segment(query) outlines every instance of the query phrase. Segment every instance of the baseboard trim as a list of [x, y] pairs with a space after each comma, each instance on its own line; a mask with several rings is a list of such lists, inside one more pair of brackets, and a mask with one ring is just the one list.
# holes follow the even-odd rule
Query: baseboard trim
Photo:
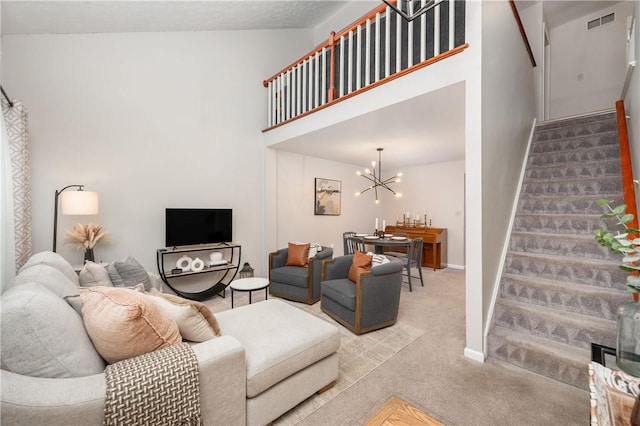
[[446, 267], [448, 268], [461, 270], [465, 270], [465, 265], [449, 264], [447, 264]]
[[484, 363], [486, 358], [484, 354], [484, 353], [473, 350], [467, 347], [465, 347], [464, 351], [464, 355], [465, 357], [478, 362]]

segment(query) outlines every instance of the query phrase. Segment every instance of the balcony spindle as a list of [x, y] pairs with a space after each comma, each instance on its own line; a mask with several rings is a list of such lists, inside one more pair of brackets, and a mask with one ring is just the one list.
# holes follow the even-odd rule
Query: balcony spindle
[[362, 30], [362, 26], [358, 24], [357, 31], [357, 43], [356, 52], [357, 50], [356, 57], [356, 91], [362, 87], [361, 82], [361, 73], [362, 65], [361, 54], [361, 50], [362, 42], [361, 44]]
[[[263, 83], [268, 90], [267, 121], [269, 128], [274, 127], [359, 92], [376, 86], [388, 79], [393, 79], [462, 51], [468, 46], [464, 41], [464, 25], [457, 25], [462, 20], [456, 18], [456, 12], [464, 18], [465, 5], [463, 0], [446, 0], [417, 19], [407, 22], [387, 5], [380, 5], [349, 27], [337, 34], [333, 31], [328, 40]], [[427, 4], [428, 0], [413, 3], [407, 0], [401, 0], [410, 14]], [[441, 35], [441, 25], [445, 25], [446, 29]], [[395, 35], [395, 44], [391, 41]]]

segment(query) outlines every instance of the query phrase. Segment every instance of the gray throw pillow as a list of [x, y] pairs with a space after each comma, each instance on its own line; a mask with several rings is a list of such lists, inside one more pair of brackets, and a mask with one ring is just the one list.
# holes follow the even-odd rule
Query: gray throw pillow
[[5, 292], [2, 296], [2, 309], [0, 315], [2, 325], [0, 337], [2, 349], [1, 369], [28, 376], [52, 378], [79, 377], [102, 373], [106, 364], [94, 347], [87, 333], [82, 319], [64, 300], [41, 285], [34, 283], [25, 283]]
[[144, 268], [135, 258], [129, 256], [123, 260], [110, 263], [107, 269], [109, 276], [114, 287], [132, 287], [137, 284], [142, 283], [146, 292], [151, 291], [152, 285], [149, 275]]
[[110, 277], [109, 273], [105, 267], [96, 263], [89, 261], [87, 261], [83, 267], [79, 274], [79, 280], [80, 286], [85, 287], [90, 287], [98, 285], [101, 286], [113, 286]]

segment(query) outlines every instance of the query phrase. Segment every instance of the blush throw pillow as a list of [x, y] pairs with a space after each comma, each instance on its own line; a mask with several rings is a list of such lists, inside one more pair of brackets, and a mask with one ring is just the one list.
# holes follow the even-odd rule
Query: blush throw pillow
[[349, 271], [348, 277], [351, 281], [356, 282], [362, 273], [370, 271], [372, 264], [372, 256], [363, 253], [359, 251], [355, 251], [353, 259], [352, 264]]
[[201, 342], [212, 339], [220, 335], [220, 328], [214, 315], [206, 305], [198, 301], [188, 300], [178, 296], [170, 294], [164, 294], [154, 289], [149, 294], [154, 303], [161, 308], [164, 313], [175, 321], [183, 338], [192, 342]]
[[82, 311], [85, 327], [96, 349], [108, 363], [113, 363], [180, 343], [182, 339], [176, 322], [164, 314], [160, 308], [144, 294], [127, 288], [105, 287], [97, 287], [81, 288], [80, 293], [83, 304]]
[[303, 267], [308, 266], [308, 262], [310, 246], [310, 243], [302, 244], [288, 243], [288, 252], [286, 266], [299, 266]]

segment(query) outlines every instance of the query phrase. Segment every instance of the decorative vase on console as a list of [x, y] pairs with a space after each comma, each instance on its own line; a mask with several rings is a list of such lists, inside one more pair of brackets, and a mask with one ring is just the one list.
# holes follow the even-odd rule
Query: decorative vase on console
[[85, 263], [88, 261], [95, 261], [94, 252], [94, 247], [100, 242], [104, 242], [108, 241], [108, 232], [99, 225], [96, 225], [91, 223], [86, 225], [78, 224], [67, 232], [66, 242], [74, 244], [78, 250], [84, 249], [84, 259]]
[[94, 262], [95, 260], [93, 248], [86, 248], [85, 251], [84, 255], [84, 259], [85, 263], [88, 261]]
[[628, 273], [627, 280], [627, 290], [633, 293], [634, 301], [623, 304], [618, 308], [616, 355], [616, 363], [620, 369], [629, 374], [640, 377], [640, 306], [638, 294], [640, 290], [640, 232], [633, 214], [626, 213], [626, 205], [621, 205], [611, 208], [612, 201], [599, 199], [598, 204], [608, 207], [609, 212], [600, 216], [604, 219], [615, 218], [623, 228], [623, 232], [612, 233], [604, 230], [595, 230], [596, 241], [601, 245], [610, 248], [613, 252], [623, 256], [619, 268]]

